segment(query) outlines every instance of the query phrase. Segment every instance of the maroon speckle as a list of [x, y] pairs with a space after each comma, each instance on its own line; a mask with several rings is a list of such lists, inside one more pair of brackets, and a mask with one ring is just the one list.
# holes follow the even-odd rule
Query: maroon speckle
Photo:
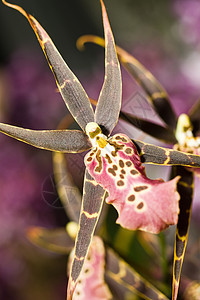
[[148, 188], [147, 186], [136, 186], [138, 187], [134, 187], [134, 191], [139, 192]]
[[131, 195], [128, 197], [128, 201], [134, 201], [135, 199], [135, 195]]
[[129, 172], [133, 175], [139, 174], [138, 173], [138, 171], [134, 169]]
[[144, 203], [142, 202], [137, 205], [137, 209], [142, 209], [144, 205]]
[[121, 180], [120, 179], [117, 183], [118, 186], [123, 186], [124, 184], [125, 183]]
[[132, 164], [132, 162], [128, 161], [126, 163], [127, 168], [128, 166], [129, 168]]

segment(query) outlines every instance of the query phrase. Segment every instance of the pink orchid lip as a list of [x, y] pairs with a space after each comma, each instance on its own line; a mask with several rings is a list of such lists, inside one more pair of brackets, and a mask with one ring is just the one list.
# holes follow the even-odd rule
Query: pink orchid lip
[[[162, 179], [152, 180], [146, 177], [144, 168], [141, 163], [140, 159], [135, 146], [129, 138], [123, 134], [116, 134], [107, 140], [109, 145], [103, 149], [99, 148], [91, 151], [85, 156], [85, 164], [90, 174], [102, 187], [108, 191], [109, 195], [105, 202], [113, 205], [117, 210], [119, 215], [117, 222], [123, 227], [134, 230], [139, 229], [154, 233], [158, 233], [169, 226], [177, 223], [178, 219], [179, 207], [178, 203], [180, 198], [176, 189], [179, 176], [165, 183]], [[108, 146], [112, 147], [113, 151], [107, 151]]]

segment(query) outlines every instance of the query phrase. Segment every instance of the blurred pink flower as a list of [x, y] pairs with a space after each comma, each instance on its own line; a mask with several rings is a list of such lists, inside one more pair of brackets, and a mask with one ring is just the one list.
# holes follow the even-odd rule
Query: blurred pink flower
[[189, 43], [193, 43], [196, 44], [200, 42], [200, 37], [199, 33], [200, 27], [200, 2], [197, 0], [176, 0], [173, 5], [175, 13], [177, 14], [180, 19], [180, 29], [182, 34], [181, 34], [184, 40]]

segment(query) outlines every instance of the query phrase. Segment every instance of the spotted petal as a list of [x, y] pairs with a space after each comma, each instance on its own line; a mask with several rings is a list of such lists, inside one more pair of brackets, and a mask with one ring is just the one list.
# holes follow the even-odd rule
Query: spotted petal
[[0, 123], [0, 132], [38, 148], [52, 151], [56, 151], [70, 153], [76, 153], [85, 151], [92, 147], [86, 135], [82, 131], [76, 130], [35, 130], [27, 129], [2, 123]]
[[[87, 299], [100, 300], [107, 300], [112, 298], [112, 296], [107, 285], [104, 280], [105, 264], [105, 251], [103, 241], [98, 237], [94, 235], [83, 269], [83, 270], [80, 276], [73, 295], [73, 300], [83, 300]], [[71, 264], [74, 253], [73, 251], [71, 254], [71, 260], [69, 261], [69, 265]]]
[[168, 182], [163, 182], [163, 179], [152, 180], [147, 178], [145, 174], [145, 170], [141, 163], [140, 158], [134, 145], [128, 137], [122, 134], [117, 134], [109, 139], [108, 142], [116, 150], [106, 151], [106, 147], [101, 151], [96, 148], [88, 153], [85, 158], [85, 164], [90, 174], [102, 187], [108, 191], [109, 196], [106, 200], [107, 203], [112, 204], [117, 210], [119, 214], [117, 221], [119, 224], [126, 228], [134, 230], [139, 229], [154, 233], [157, 233], [171, 225], [176, 224], [178, 220], [179, 206], [178, 208], [179, 195], [176, 191], [176, 187], [179, 176]]
[[84, 130], [87, 123], [94, 120], [94, 113], [90, 103], [87, 95], [82, 86], [76, 77], [67, 65], [56, 48], [49, 36], [39, 23], [33, 16], [29, 14], [23, 9], [20, 6], [11, 4], [3, 0], [2, 1], [4, 4], [18, 11], [27, 18], [37, 37], [41, 47], [47, 59], [49, 65], [54, 75], [59, 89], [64, 101], [72, 115], [83, 130]]

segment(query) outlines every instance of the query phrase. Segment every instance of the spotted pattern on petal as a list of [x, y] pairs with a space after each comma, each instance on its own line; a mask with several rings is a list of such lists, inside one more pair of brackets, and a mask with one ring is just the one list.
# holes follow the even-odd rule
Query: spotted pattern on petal
[[[117, 223], [126, 228], [134, 230], [138, 229], [148, 231], [153, 233], [157, 233], [171, 225], [176, 224], [178, 220], [179, 206], [178, 204], [180, 196], [176, 190], [179, 177], [177, 177], [170, 181], [164, 182], [162, 179], [152, 180], [146, 177], [144, 165], [142, 166], [136, 147], [126, 135], [122, 134], [117, 134], [107, 140], [108, 144], [101, 150], [97, 150], [101, 152], [101, 171], [97, 173], [99, 166], [99, 156], [97, 159], [97, 155], [91, 155], [92, 150], [85, 156], [85, 163], [90, 175], [94, 178], [96, 182], [103, 186], [108, 192], [109, 196], [106, 200], [107, 203], [111, 204], [117, 209], [119, 216], [117, 220]], [[88, 161], [88, 157], [92, 157], [92, 160]]]
[[[101, 300], [108, 300], [112, 298], [110, 291], [107, 285], [104, 280], [105, 264], [105, 252], [104, 245], [102, 241], [98, 236], [94, 236], [84, 265], [78, 281], [76, 285], [73, 297], [73, 300], [82, 300], [86, 299]], [[74, 253], [72, 250], [68, 264], [69, 270], [71, 264]]]
[[102, 161], [101, 154], [101, 150], [98, 150], [95, 157], [97, 162], [98, 162], [98, 164], [95, 168], [95, 172], [99, 173], [103, 170]]

